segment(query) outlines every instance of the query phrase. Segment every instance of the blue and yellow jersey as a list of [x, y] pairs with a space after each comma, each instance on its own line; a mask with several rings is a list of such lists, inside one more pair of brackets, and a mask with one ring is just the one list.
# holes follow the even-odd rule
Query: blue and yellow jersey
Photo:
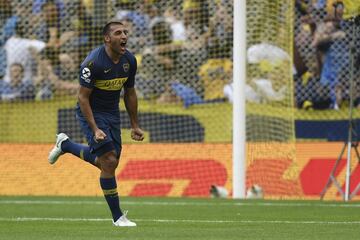
[[224, 58], [217, 59], [208, 59], [200, 68], [198, 74], [201, 80], [204, 87], [204, 100], [211, 100], [220, 99], [225, 97], [223, 90], [225, 85], [231, 82], [232, 76], [232, 60]]
[[90, 105], [93, 112], [100, 112], [119, 113], [119, 108], [120, 92], [123, 87], [128, 88], [134, 88], [135, 76], [137, 68], [137, 63], [133, 54], [126, 50], [125, 54], [122, 55], [119, 62], [115, 65], [105, 51], [105, 46], [102, 46], [95, 49], [89, 54], [81, 65], [79, 82], [81, 86], [93, 89], [93, 90], [90, 96]]

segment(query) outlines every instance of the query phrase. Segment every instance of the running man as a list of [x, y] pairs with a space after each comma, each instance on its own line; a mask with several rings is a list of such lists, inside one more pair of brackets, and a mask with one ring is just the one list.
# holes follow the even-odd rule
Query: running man
[[137, 113], [137, 96], [134, 87], [135, 76], [137, 68], [137, 63], [134, 55], [126, 49], [126, 45], [128, 37], [128, 31], [123, 23], [119, 21], [110, 21], [103, 28], [104, 45], [92, 50], [81, 65], [80, 74], [80, 87], [78, 95], [78, 102], [76, 108], [76, 116], [79, 122], [88, 142], [88, 146], [76, 143], [70, 140], [64, 132], [57, 135], [56, 144], [49, 154], [48, 160], [50, 164], [54, 164], [63, 153], [70, 153], [97, 167], [101, 170], [100, 177], [100, 185], [112, 214], [114, 226], [126, 227], [135, 226], [137, 224], [127, 219], [126, 212], [122, 212], [120, 206], [115, 175], [115, 171], [118, 165], [121, 152], [120, 113], [119, 107], [120, 91], [124, 87], [124, 103], [130, 119], [131, 127], [131, 138], [136, 141], [142, 141], [144, 138], [144, 133], [139, 127]]

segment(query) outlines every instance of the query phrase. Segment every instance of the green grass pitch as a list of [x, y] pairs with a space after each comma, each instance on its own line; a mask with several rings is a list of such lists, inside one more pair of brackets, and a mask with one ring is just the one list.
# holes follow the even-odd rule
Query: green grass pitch
[[68, 239], [75, 240], [82, 239], [87, 240], [98, 239], [144, 239], [148, 240], [179, 239], [203, 240], [242, 239], [360, 239], [360, 202], [347, 203], [339, 202], [299, 201], [271, 201], [249, 200], [203, 199], [173, 198], [121, 198], [122, 208], [129, 210], [128, 217], [139, 225], [134, 228], [121, 228], [112, 226], [109, 210], [103, 198], [65, 197], [16, 197], [0, 196], [0, 239], [9, 240], [17, 240]]

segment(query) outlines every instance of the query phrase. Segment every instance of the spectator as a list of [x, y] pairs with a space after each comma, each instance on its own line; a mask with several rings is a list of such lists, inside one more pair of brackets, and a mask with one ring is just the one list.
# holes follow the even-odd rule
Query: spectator
[[313, 40], [316, 27], [316, 18], [314, 17], [308, 4], [307, 4], [302, 0], [296, 0], [295, 17], [295, 21], [294, 50], [294, 55], [293, 53], [294, 60], [294, 64], [297, 76], [300, 77], [305, 73], [316, 60], [315, 48], [311, 44]]
[[339, 2], [341, 2], [346, 6], [346, 10], [344, 13], [344, 19], [347, 19], [354, 16], [354, 14], [359, 14], [360, 6], [360, 1], [356, 0], [326, 0], [328, 1], [323, 0], [321, 1], [325, 1], [327, 6], [326, 6], [328, 11], [333, 11], [333, 6]]
[[232, 62], [227, 53], [219, 50], [222, 46], [219, 44], [208, 46], [209, 57], [200, 67], [198, 73], [199, 80], [197, 83], [197, 87], [203, 89], [202, 96], [189, 84], [185, 84], [177, 82], [172, 82], [167, 90], [162, 97], [169, 102], [176, 102], [182, 101], [185, 107], [195, 104], [200, 104], [226, 101], [225, 91], [227, 95], [230, 92], [225, 88], [231, 87], [232, 77]]
[[232, 81], [232, 61], [223, 51], [219, 51], [219, 48], [221, 48], [221, 45], [214, 45], [209, 48], [209, 57], [201, 66], [198, 73], [204, 90], [204, 100], [207, 101], [211, 100], [214, 101], [221, 101], [225, 99], [224, 92], [224, 87]]
[[3, 47], [4, 44], [7, 39], [5, 36], [5, 33], [4, 26], [7, 21], [11, 16], [12, 13], [10, 1], [8, 0], [0, 0], [0, 30], [1, 28], [0, 37], [0, 78], [2, 79], [5, 74], [6, 62], [6, 53]]
[[33, 60], [33, 55], [36, 54], [45, 48], [45, 43], [41, 41], [37, 40], [31, 40], [25, 37], [25, 27], [23, 23], [18, 23], [16, 26], [16, 34], [7, 40], [4, 47], [6, 51], [7, 60], [7, 64], [6, 73], [4, 80], [6, 82], [10, 82], [10, 66], [14, 63], [20, 63], [24, 68], [24, 81], [31, 81], [33, 78], [33, 74], [35, 67]]
[[54, 86], [58, 79], [53, 70], [53, 67], [50, 60], [47, 55], [49, 55], [47, 51], [45, 49], [37, 59], [37, 63], [38, 67], [37, 70], [36, 75], [34, 78], [34, 83], [36, 87], [36, 100], [45, 100], [52, 99], [54, 95], [55, 88]]
[[181, 12], [177, 11], [178, 6], [173, 3], [172, 4], [168, 4], [166, 9], [164, 13], [164, 16], [167, 22], [169, 22], [171, 27], [172, 33], [172, 38], [174, 42], [182, 42], [186, 40], [186, 35], [184, 22], [181, 19], [180, 13]]
[[10, 67], [10, 82], [0, 81], [0, 100], [3, 101], [26, 100], [30, 100], [34, 99], [35, 96], [34, 87], [31, 81], [27, 80], [24, 80], [24, 68], [22, 64], [18, 63], [13, 63]]
[[[91, 40], [91, 35], [90, 33], [92, 29], [91, 18], [87, 16], [85, 7], [78, 1], [70, 1], [62, 5], [66, 11], [62, 14], [60, 14], [60, 9], [58, 3], [60, 1], [52, 0], [46, 0], [41, 6], [41, 14], [42, 22], [36, 27], [36, 31], [37, 38], [45, 42], [46, 44], [46, 57], [51, 63], [51, 68], [52, 72], [59, 74], [59, 56], [60, 52], [76, 52], [82, 54], [86, 54], [88, 49], [89, 49]], [[51, 92], [48, 84], [42, 86], [42, 88], [47, 90], [44, 92]], [[43, 69], [37, 72], [46, 72], [44, 66]], [[46, 93], [46, 98], [48, 98], [50, 94]], [[38, 81], [42, 77], [37, 76]]]
[[[42, 6], [48, 1], [46, 0], [31, 0], [33, 1], [32, 8], [32, 12], [35, 14], [40, 14], [42, 9]], [[61, 17], [62, 16], [65, 14], [65, 5], [63, 1], [61, 0], [55, 0], [54, 3], [56, 4], [56, 8], [59, 9]]]
[[306, 72], [301, 75], [295, 75], [295, 99], [297, 107], [308, 110], [309, 109], [328, 109], [331, 103], [330, 92], [328, 86], [325, 86], [319, 83], [320, 77], [318, 69], [317, 71], [318, 66], [315, 61]]
[[152, 45], [148, 46], [142, 53], [141, 68], [139, 72], [139, 78], [138, 85], [139, 89], [144, 95], [148, 95], [158, 97], [164, 92], [168, 83], [174, 80], [174, 76], [176, 69], [177, 54], [179, 51], [181, 46], [177, 45], [173, 42], [170, 24], [162, 17], [158, 17], [153, 20], [150, 26], [152, 39]]
[[195, 45], [200, 44], [195, 47], [199, 47], [204, 40], [203, 35], [207, 32], [209, 25], [209, 16], [207, 7], [204, 1], [188, 0], [184, 0], [183, 7], [183, 17], [184, 23], [186, 30], [186, 36], [187, 40], [194, 42]]
[[78, 51], [80, 55], [79, 56], [80, 59], [84, 58], [88, 53], [89, 50], [96, 44], [95, 39], [95, 29], [93, 25], [93, 20], [91, 15], [87, 11], [84, 5], [81, 0], [74, 1], [70, 1], [66, 2], [65, 7], [66, 11], [62, 20], [62, 31], [64, 32], [60, 38], [62, 42], [60, 52], [67, 52]]
[[149, 34], [149, 27], [151, 18], [157, 15], [156, 5], [147, 3], [145, 0], [139, 1], [135, 1], [119, 0], [115, 5], [116, 10], [117, 8], [116, 17], [117, 19], [126, 21], [131, 22], [132, 26], [132, 35], [138, 37], [147, 37]]
[[343, 20], [344, 6], [342, 2], [339, 2], [335, 5], [333, 13], [329, 14], [325, 21], [318, 26], [314, 35], [313, 46], [316, 47], [318, 57], [319, 67], [321, 73], [320, 82], [322, 86], [328, 88], [330, 92], [331, 102], [330, 108], [338, 109], [342, 100], [342, 89], [340, 84], [342, 72], [349, 64], [349, 49], [345, 38], [346, 34], [344, 30], [345, 26], [345, 22]]
[[29, 37], [32, 30], [31, 26], [37, 23], [37, 19], [31, 12], [31, 8], [32, 4], [31, 1], [23, 0], [13, 0], [10, 5], [13, 12], [11, 14], [13, 15], [9, 16], [8, 13], [6, 16], [8, 16], [4, 24], [3, 23], [0, 41], [0, 45], [5, 43], [7, 39], [14, 35], [15, 33], [16, 25], [20, 22], [28, 28], [24, 29], [24, 34]]
[[182, 45], [181, 51], [178, 56], [177, 60], [178, 64], [175, 66], [177, 67], [176, 76], [179, 82], [195, 90], [197, 94], [202, 95], [204, 91], [199, 83], [199, 78], [198, 74], [199, 68], [203, 63], [207, 57], [206, 46], [207, 42], [209, 22], [208, 13], [204, 1], [184, 0], [182, 7], [183, 20], [185, 28], [185, 40]]
[[62, 22], [63, 18], [61, 18], [58, 7], [55, 0], [47, 0], [41, 7], [42, 10], [41, 15], [42, 20], [40, 24], [35, 31], [36, 31], [37, 39], [46, 42], [47, 47], [51, 47], [58, 50], [62, 46], [70, 39], [76, 34], [72, 31], [69, 31], [67, 27], [63, 26]]
[[[32, 15], [31, 10], [32, 5], [31, 1], [23, 0], [12, 0], [11, 2], [2, 0], [0, 6], [0, 11], [2, 18], [0, 26], [1, 31], [0, 32], [0, 77], [3, 77], [5, 75], [6, 65], [7, 60], [6, 59], [6, 52], [4, 48], [5, 43], [11, 36], [15, 35], [15, 30], [16, 26], [20, 21], [27, 25], [26, 31], [24, 34], [29, 37], [32, 30], [31, 26], [36, 25], [37, 21], [36, 17]], [[31, 25], [29, 24], [31, 21]]]
[[79, 55], [76, 53], [61, 53], [59, 56], [59, 66], [56, 72], [59, 78], [59, 79], [64, 81], [71, 82], [77, 82], [79, 73], [78, 72], [78, 68], [79, 64], [77, 60], [78, 59], [77, 55]]
[[[53, 54], [50, 49], [45, 49], [41, 54], [41, 55], [37, 57], [38, 67], [36, 76], [34, 80], [37, 89], [36, 94], [36, 100], [45, 100], [53, 98], [55, 95], [72, 95], [76, 93], [78, 84], [74, 79], [62, 79], [59, 77], [66, 77], [65, 74], [59, 76], [55, 74], [54, 66], [58, 65], [54, 59], [52, 58]], [[72, 63], [75, 63], [66, 55], [60, 54], [61, 58], [62, 59], [56, 60], [61, 62], [64, 66], [62, 67], [69, 67], [69, 71], [74, 68], [79, 66]], [[74, 70], [71, 71], [74, 72]]]
[[233, 44], [232, 42], [233, 32], [232, 5], [227, 1], [222, 0], [217, 2], [214, 15], [210, 18], [209, 23], [208, 35], [205, 35], [207, 39], [207, 44], [211, 46], [212, 45], [217, 45], [217, 49], [230, 58]]

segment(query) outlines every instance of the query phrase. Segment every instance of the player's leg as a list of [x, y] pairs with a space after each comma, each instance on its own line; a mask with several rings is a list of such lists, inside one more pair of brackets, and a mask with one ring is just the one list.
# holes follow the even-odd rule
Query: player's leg
[[90, 150], [92, 148], [92, 152], [97, 155], [97, 161], [101, 167], [100, 180], [100, 185], [103, 191], [104, 195], [112, 214], [113, 218], [113, 224], [116, 226], [136, 226], [136, 224], [128, 220], [126, 216], [126, 212], [121, 211], [119, 198], [117, 190], [117, 184], [115, 174], [116, 169], [118, 165], [121, 152], [120, 120], [116, 118], [117, 119], [111, 119], [110, 115], [103, 118], [99, 117], [95, 120], [98, 126], [106, 134], [106, 138], [102, 141], [99, 142], [94, 140], [93, 138], [89, 139]]
[[[136, 224], [127, 219], [126, 214], [128, 212], [122, 212], [120, 207], [119, 196], [117, 190], [117, 184], [115, 176], [115, 171], [119, 163], [119, 159], [121, 148], [114, 147], [114, 142], [109, 142], [105, 144], [100, 148], [95, 151], [98, 156], [98, 161], [101, 167], [100, 180], [100, 185], [103, 191], [104, 195], [109, 207], [112, 214], [113, 220], [113, 224], [116, 226], [125, 227], [136, 226]], [[107, 141], [109, 141], [109, 137], [107, 137]], [[110, 134], [108, 131], [107, 136]]]
[[91, 153], [90, 148], [90, 147], [85, 145], [76, 143], [70, 140], [70, 139], [65, 133], [61, 133], [57, 135], [56, 143], [52, 150], [50, 152], [48, 158], [48, 160], [50, 164], [54, 164], [59, 158], [59, 157], [65, 153], [70, 153], [91, 164], [99, 168], [100, 168], [100, 166], [96, 159], [96, 155]]
[[91, 153], [90, 147], [88, 145], [80, 144], [74, 142], [69, 138], [62, 143], [61, 146], [62, 151], [67, 152], [65, 153], [70, 153], [87, 162], [101, 169], [97, 159], [97, 157], [95, 154]]
[[115, 175], [115, 170], [117, 166], [119, 161], [116, 157], [115, 151], [110, 151], [97, 158], [101, 166], [100, 180], [100, 185], [102, 189], [104, 196], [109, 207], [113, 218], [113, 222], [116, 222], [123, 214], [120, 208], [119, 199], [116, 180]]
[[[65, 133], [61, 133], [57, 135], [56, 143], [52, 150], [50, 151], [48, 159], [49, 163], [53, 164], [57, 161], [59, 157], [65, 153], [70, 153], [87, 162], [101, 169], [100, 164], [97, 160], [97, 156], [93, 152], [89, 146], [81, 144], [71, 141], [69, 137]], [[76, 118], [78, 121], [82, 131], [87, 139], [89, 145], [93, 138], [93, 133], [85, 118], [82, 115], [81, 111], [77, 108], [76, 114]], [[106, 129], [107, 124], [101, 116], [95, 117], [95, 120], [100, 127], [104, 127]]]

